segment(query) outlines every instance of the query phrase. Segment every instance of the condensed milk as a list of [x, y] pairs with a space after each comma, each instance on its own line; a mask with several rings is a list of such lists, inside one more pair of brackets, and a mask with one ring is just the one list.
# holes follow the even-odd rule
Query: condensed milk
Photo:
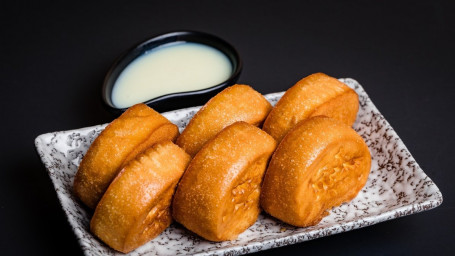
[[205, 89], [219, 84], [225, 81], [231, 76], [233, 69], [231, 62], [227, 56], [222, 52], [210, 46], [198, 43], [188, 42], [175, 42], [154, 48], [146, 52], [133, 61], [121, 72], [112, 89], [111, 99], [114, 106], [118, 108], [127, 108], [137, 103], [144, 102], [165, 95], [174, 93], [195, 91]]

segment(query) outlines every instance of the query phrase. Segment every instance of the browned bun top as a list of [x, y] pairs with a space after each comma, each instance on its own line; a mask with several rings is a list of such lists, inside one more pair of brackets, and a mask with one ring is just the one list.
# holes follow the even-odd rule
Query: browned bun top
[[289, 224], [302, 227], [317, 224], [328, 212], [333, 207], [353, 199], [365, 184], [369, 175], [371, 164], [371, 158], [369, 150], [362, 138], [350, 127], [335, 119], [323, 116], [317, 116], [306, 119], [289, 131], [279, 145], [271, 160], [265, 176], [262, 188], [261, 203], [262, 208], [273, 216]]
[[284, 137], [287, 132], [299, 122], [307, 118], [314, 116], [323, 115], [337, 119], [350, 126], [355, 122], [358, 110], [358, 95], [350, 87], [336, 79], [322, 73], [316, 73], [306, 77], [299, 81], [292, 87], [286, 91], [286, 92], [271, 111], [264, 123], [263, 129], [279, 142]]
[[132, 160], [128, 162], [110, 185], [97, 206], [91, 222], [91, 231], [112, 248], [125, 253], [131, 251], [155, 237], [168, 227], [172, 221], [170, 207], [175, 188], [190, 160], [190, 156], [170, 141], [162, 141], [152, 146]]
[[80, 165], [74, 181], [74, 191], [77, 197], [85, 204], [94, 209], [108, 186], [120, 170], [121, 166], [141, 152], [155, 143], [164, 140], [174, 140], [178, 135], [178, 127], [172, 123], [159, 113], [144, 104], [138, 104], [131, 107], [120, 116], [109, 124], [94, 141], [85, 155]]
[[237, 122], [227, 127], [206, 143], [193, 159], [180, 182], [173, 200], [173, 217], [190, 230], [211, 241], [219, 241], [235, 239], [238, 235], [255, 222], [260, 211], [259, 202], [260, 185], [268, 161], [276, 146], [275, 140], [269, 135], [255, 126], [242, 122]]
[[212, 138], [225, 127], [237, 121], [243, 121], [256, 126], [260, 126], [272, 108], [269, 102], [258, 92], [249, 86], [237, 84], [225, 89], [209, 100], [195, 115], [182, 133], [177, 139], [176, 143], [193, 157], [207, 141]]

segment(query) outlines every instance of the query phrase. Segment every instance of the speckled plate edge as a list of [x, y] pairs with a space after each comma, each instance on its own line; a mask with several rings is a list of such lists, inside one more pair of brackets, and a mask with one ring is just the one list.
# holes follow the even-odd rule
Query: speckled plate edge
[[[354, 200], [335, 208], [316, 226], [305, 228], [291, 227], [265, 214], [260, 215], [257, 222], [234, 241], [217, 243], [205, 241], [190, 233], [175, 223], [155, 239], [131, 253], [133, 255], [171, 255], [186, 254], [209, 255], [233, 255], [244, 254], [292, 244], [355, 229], [434, 208], [442, 203], [442, 195], [437, 187], [418, 165], [394, 130], [377, 109], [359, 83], [351, 78], [339, 79], [359, 93], [360, 108], [358, 117], [354, 127], [369, 146], [373, 159], [372, 170], [366, 185]], [[105, 124], [85, 128], [44, 134], [37, 137], [35, 141], [37, 151], [49, 174], [63, 209], [85, 254], [90, 255], [116, 255], [120, 254], [105, 246], [88, 231], [90, 214], [74, 197], [71, 190], [73, 178], [82, 157], [93, 140], [104, 129]], [[183, 129], [199, 107], [195, 107], [163, 113], [167, 118]], [[274, 105], [282, 95], [284, 92], [265, 95], [267, 99]]]

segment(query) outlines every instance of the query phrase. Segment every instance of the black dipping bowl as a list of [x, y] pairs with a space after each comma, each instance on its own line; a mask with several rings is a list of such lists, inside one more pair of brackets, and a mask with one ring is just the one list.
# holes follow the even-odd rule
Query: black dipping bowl
[[128, 108], [117, 108], [112, 102], [112, 89], [117, 79], [123, 70], [134, 60], [146, 52], [156, 47], [165, 45], [170, 43], [181, 42], [190, 42], [204, 44], [219, 50], [227, 56], [232, 65], [232, 72], [229, 78], [223, 82], [201, 90], [182, 92], [178, 92], [157, 97], [144, 102], [146, 104], [159, 112], [169, 111], [175, 109], [206, 104], [209, 99], [225, 88], [236, 83], [242, 70], [242, 63], [238, 53], [233, 46], [221, 39], [213, 35], [205, 33], [192, 31], [178, 31], [159, 35], [137, 45], [130, 49], [116, 60], [108, 72], [103, 83], [102, 90], [102, 99], [109, 110], [115, 113], [120, 114]]

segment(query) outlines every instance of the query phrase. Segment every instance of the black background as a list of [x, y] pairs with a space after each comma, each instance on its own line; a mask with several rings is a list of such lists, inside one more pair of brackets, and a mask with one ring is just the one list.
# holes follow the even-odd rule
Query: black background
[[239, 82], [249, 84], [262, 93], [283, 91], [305, 76], [320, 71], [335, 77], [351, 77], [360, 82], [377, 107], [395, 129], [424, 171], [439, 186], [444, 198], [443, 204], [435, 209], [357, 230], [294, 245], [265, 251], [260, 254], [326, 255], [337, 254], [356, 255], [451, 254], [454, 250], [455, 209], [454, 194], [454, 127], [455, 15], [454, 2], [428, 1], [419, 2], [381, 1], [213, 1], [108, 1], [104, 2], [16, 1], [0, 2], [0, 55], [1, 157], [0, 182], [0, 255], [80, 255], [82, 252], [61, 208], [52, 184], [35, 151], [34, 138], [42, 133], [79, 128], [112, 121], [114, 117], [101, 106], [100, 91], [102, 81], [113, 60], [131, 46], [153, 35], [171, 30], [188, 29], [212, 33], [228, 41], [237, 48], [244, 61], [244, 68]]

